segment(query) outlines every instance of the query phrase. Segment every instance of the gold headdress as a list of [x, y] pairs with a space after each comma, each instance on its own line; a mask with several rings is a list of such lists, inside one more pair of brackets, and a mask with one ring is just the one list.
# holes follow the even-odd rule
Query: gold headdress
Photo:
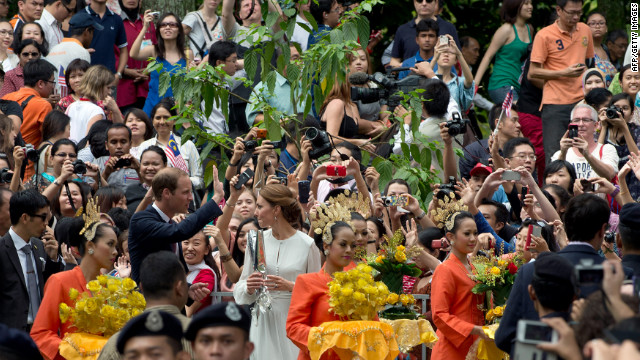
[[100, 210], [97, 204], [98, 200], [97, 197], [90, 199], [87, 203], [85, 213], [82, 215], [84, 220], [84, 226], [79, 234], [82, 235], [84, 234], [85, 238], [89, 241], [93, 241], [97, 227], [100, 223]]
[[345, 190], [344, 193], [339, 194], [339, 195], [328, 200], [328, 203], [332, 205], [335, 204], [341, 204], [345, 207], [351, 212], [356, 212], [363, 216], [366, 220], [371, 214], [370, 199], [368, 194], [357, 193], [353, 193], [349, 190]]
[[437, 200], [436, 207], [432, 212], [433, 220], [437, 227], [442, 229], [449, 230], [453, 228], [455, 218], [459, 212], [468, 210], [468, 207], [460, 200], [456, 201], [454, 196], [449, 196], [448, 194], [444, 196], [444, 200]]
[[312, 225], [316, 234], [322, 234], [322, 239], [325, 244], [332, 244], [333, 238], [330, 229], [337, 221], [342, 221], [352, 226], [351, 221], [351, 212], [349, 208], [340, 203], [335, 203], [333, 204], [323, 204], [317, 208], [317, 214], [316, 219], [312, 221]]

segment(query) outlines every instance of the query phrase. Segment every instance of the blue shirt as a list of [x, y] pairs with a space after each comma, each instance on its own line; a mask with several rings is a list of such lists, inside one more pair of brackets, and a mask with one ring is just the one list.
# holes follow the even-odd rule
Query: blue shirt
[[[416, 42], [416, 24], [415, 18], [397, 28], [394, 39], [391, 57], [395, 58], [399, 58], [403, 60], [410, 58], [419, 50], [419, 48]], [[456, 29], [454, 25], [438, 16], [435, 19], [439, 27], [438, 35], [450, 34], [454, 39], [458, 47], [461, 48]]]
[[[415, 56], [407, 59], [403, 61], [402, 66], [403, 67], [414, 67], [416, 63], [421, 62], [428, 61], [426, 62], [431, 62], [433, 58], [433, 56], [426, 60], [423, 59], [420, 55], [420, 51], [418, 50]], [[401, 79], [411, 74], [409, 70], [406, 71], [403, 71], [398, 73], [398, 79]], [[457, 75], [457, 70], [456, 72], [455, 67], [452, 67], [451, 72]], [[436, 63], [433, 69], [434, 73], [438, 68], [438, 66]]]
[[[270, 93], [267, 84], [263, 82], [258, 83], [252, 92], [245, 110], [246, 119], [249, 126], [254, 126], [255, 118], [258, 114], [262, 113], [262, 109], [257, 106], [258, 100], [258, 94], [265, 99], [267, 104], [286, 115], [295, 115], [294, 108], [291, 98], [291, 86], [287, 79], [278, 73], [276, 71], [276, 82], [273, 90], [273, 94]], [[300, 113], [305, 107], [305, 97], [301, 96], [295, 96], [295, 101], [298, 102], [296, 109]]]
[[114, 46], [127, 49], [127, 39], [125, 29], [123, 23], [122, 18], [107, 8], [105, 13], [102, 18], [88, 5], [85, 9], [94, 19], [94, 20], [105, 28], [101, 31], [95, 30], [90, 47], [96, 51], [91, 54], [91, 65], [101, 64], [105, 66], [114, 73], [116, 72], [116, 62]]
[[332, 28], [324, 24], [318, 24], [318, 30], [309, 35], [308, 42], [308, 48], [309, 48], [314, 44], [318, 42], [332, 30]]

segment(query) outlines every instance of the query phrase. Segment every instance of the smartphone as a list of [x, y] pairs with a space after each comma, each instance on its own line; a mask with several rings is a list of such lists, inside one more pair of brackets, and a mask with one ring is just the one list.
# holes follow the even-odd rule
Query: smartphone
[[583, 189], [583, 192], [593, 192], [594, 190], [594, 184], [589, 181], [585, 179], [580, 179], [580, 183]]
[[236, 183], [234, 187], [238, 190], [240, 190], [244, 184], [248, 181], [253, 178], [254, 174], [254, 171], [250, 169], [246, 169], [238, 178], [238, 182]]
[[524, 204], [525, 196], [528, 194], [529, 190], [527, 186], [523, 186], [522, 188], [521, 195], [521, 203], [524, 208]]
[[326, 173], [328, 176], [332, 176], [345, 177], [346, 175], [346, 167], [341, 165], [330, 165], [326, 167]]
[[438, 249], [447, 248], [449, 245], [448, 241], [444, 238], [436, 240], [432, 240], [431, 244], [431, 248], [435, 250], [436, 249]]
[[309, 202], [310, 192], [310, 181], [306, 180], [303, 180], [298, 182], [298, 188], [299, 200], [301, 204], [305, 204]]
[[578, 125], [576, 124], [569, 124], [568, 129], [568, 138], [573, 139], [577, 137], [578, 137]]
[[542, 230], [541, 226], [530, 224], [528, 227], [527, 239], [526, 240], [525, 246], [525, 250], [528, 250], [530, 246], [532, 236], [539, 237], [541, 236], [541, 230]]
[[439, 38], [439, 44], [444, 45], [448, 44], [449, 42], [449, 38], [447, 36], [443, 35], [442, 34]]
[[517, 327], [517, 341], [520, 342], [532, 344], [547, 343], [553, 343], [558, 341], [558, 333], [548, 325], [542, 322], [529, 320], [519, 320]]
[[256, 139], [266, 139], [267, 135], [267, 130], [265, 129], [257, 129]]
[[383, 202], [385, 207], [398, 206], [406, 206], [408, 203], [408, 197], [404, 195], [391, 195], [393, 196], [382, 197]]
[[518, 172], [510, 170], [509, 170], [502, 172], [502, 176], [501, 178], [502, 180], [513, 181], [520, 181], [521, 179], [521, 174]]

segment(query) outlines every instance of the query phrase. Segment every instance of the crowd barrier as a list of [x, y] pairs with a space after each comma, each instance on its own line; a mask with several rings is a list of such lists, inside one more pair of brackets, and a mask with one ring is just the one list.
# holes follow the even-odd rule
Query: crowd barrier
[[[420, 302], [421, 306], [421, 313], [424, 314], [427, 310], [427, 300], [429, 299], [429, 295], [423, 294], [413, 294], [415, 299]], [[214, 299], [214, 303], [222, 301], [222, 297], [232, 297], [234, 293], [230, 292], [214, 292], [210, 294]], [[422, 360], [426, 360], [426, 346], [422, 345]]]

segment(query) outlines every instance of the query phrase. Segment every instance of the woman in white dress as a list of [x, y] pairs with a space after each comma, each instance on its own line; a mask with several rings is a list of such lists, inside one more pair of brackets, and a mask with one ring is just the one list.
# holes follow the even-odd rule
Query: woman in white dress
[[[301, 214], [300, 205], [286, 186], [278, 184], [270, 184], [263, 187], [260, 192], [255, 213], [261, 228], [271, 228], [264, 231], [264, 248], [267, 279], [263, 280], [262, 274], [253, 271], [251, 251], [245, 251], [245, 261], [242, 274], [233, 291], [237, 304], [250, 304], [256, 301], [259, 288], [263, 285], [267, 287], [272, 299], [272, 308], [264, 313], [256, 309], [259, 315], [252, 318], [252, 328], [249, 337], [256, 347], [251, 359], [265, 358], [265, 356], [275, 356], [283, 360], [297, 360], [299, 349], [286, 337], [286, 324], [292, 291], [297, 275], [304, 273], [311, 273], [319, 271], [321, 267], [320, 253], [312, 238], [294, 229], [291, 224], [299, 221]], [[237, 181], [237, 177], [231, 180], [232, 186]]]

